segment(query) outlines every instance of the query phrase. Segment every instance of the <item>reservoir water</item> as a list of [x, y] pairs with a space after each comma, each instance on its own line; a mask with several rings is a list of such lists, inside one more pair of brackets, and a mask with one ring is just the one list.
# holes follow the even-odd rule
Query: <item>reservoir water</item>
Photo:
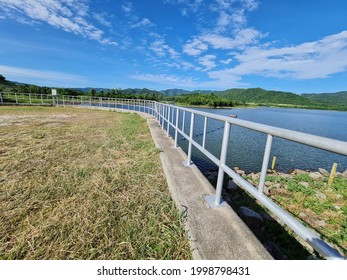
[[[307, 133], [340, 140], [347, 141], [347, 112], [317, 110], [295, 109], [279, 108], [260, 107], [256, 108], [214, 109], [199, 108], [198, 110], [226, 116], [231, 114], [235, 114], [241, 119], [273, 126]], [[275, 137], [274, 137], [271, 154], [271, 160], [273, 156], [277, 157], [276, 165], [275, 169], [286, 172], [294, 169], [315, 170], [322, 168], [330, 170], [334, 162], [338, 164], [338, 171], [343, 171], [347, 169], [347, 157]], [[227, 163], [231, 168], [236, 166], [248, 172], [260, 172], [266, 139], [265, 134], [232, 125], [231, 128], [227, 158]], [[210, 120], [207, 127], [206, 148], [213, 154], [219, 158], [220, 154], [224, 123], [218, 121]], [[207, 171], [215, 168], [212, 162], [195, 148], [193, 148], [192, 161], [203, 171]], [[194, 140], [200, 143], [202, 142], [203, 117], [196, 117]], [[186, 153], [188, 141], [184, 140], [183, 137], [179, 137], [178, 143]], [[189, 125], [189, 116], [186, 120], [187, 128]], [[188, 128], [184, 131], [188, 134]]]

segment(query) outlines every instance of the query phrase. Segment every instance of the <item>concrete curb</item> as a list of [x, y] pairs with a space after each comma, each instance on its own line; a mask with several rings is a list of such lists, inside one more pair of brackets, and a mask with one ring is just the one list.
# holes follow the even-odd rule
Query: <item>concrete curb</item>
[[192, 255], [194, 259], [245, 260], [273, 259], [260, 242], [229, 205], [226, 204], [219, 208], [213, 209], [209, 207], [204, 197], [215, 193], [214, 188], [198, 169], [195, 165], [189, 167], [183, 166], [183, 161], [186, 160], [186, 156], [182, 150], [173, 146], [174, 142], [161, 128], [154, 118], [141, 114], [146, 118], [156, 147], [160, 149], [160, 156], [163, 168], [171, 194], [185, 221], [186, 230], [191, 242]]

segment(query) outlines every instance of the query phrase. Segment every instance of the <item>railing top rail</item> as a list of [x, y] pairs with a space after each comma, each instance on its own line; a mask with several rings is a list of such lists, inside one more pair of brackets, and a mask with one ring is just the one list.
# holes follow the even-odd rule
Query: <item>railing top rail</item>
[[206, 112], [189, 108], [176, 106], [174, 105], [161, 103], [161, 104], [196, 114], [220, 121], [229, 122], [229, 123], [256, 131], [268, 134], [292, 141], [318, 148], [347, 156], [347, 142], [339, 140], [329, 138], [306, 133], [293, 130], [285, 129], [277, 127], [254, 122], [238, 119], [226, 116], [219, 115]]

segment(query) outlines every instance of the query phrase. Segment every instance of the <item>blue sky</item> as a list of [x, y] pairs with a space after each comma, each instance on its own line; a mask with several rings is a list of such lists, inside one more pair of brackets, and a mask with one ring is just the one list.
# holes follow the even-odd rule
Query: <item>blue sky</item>
[[347, 90], [347, 0], [145, 0], [0, 0], [0, 73], [8, 79], [41, 85], [60, 87], [150, 88], [158, 90], [172, 88], [221, 90], [231, 88], [259, 87], [298, 93], [311, 92], [333, 92]]

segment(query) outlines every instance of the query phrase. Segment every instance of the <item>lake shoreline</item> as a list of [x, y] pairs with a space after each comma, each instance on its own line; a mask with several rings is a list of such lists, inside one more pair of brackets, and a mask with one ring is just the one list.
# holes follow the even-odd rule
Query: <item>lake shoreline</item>
[[261, 107], [276, 108], [298, 109], [314, 110], [331, 111], [347, 112], [347, 108], [339, 108], [325, 107], [305, 106], [290, 104], [277, 104], [247, 103], [244, 105], [240, 105], [240, 104], [233, 106], [219, 106], [215, 107], [206, 105], [193, 105], [182, 103], [174, 103], [175, 106], [187, 107], [194, 108], [215, 109], [240, 109], [238, 108], [245, 109], [252, 109]]

